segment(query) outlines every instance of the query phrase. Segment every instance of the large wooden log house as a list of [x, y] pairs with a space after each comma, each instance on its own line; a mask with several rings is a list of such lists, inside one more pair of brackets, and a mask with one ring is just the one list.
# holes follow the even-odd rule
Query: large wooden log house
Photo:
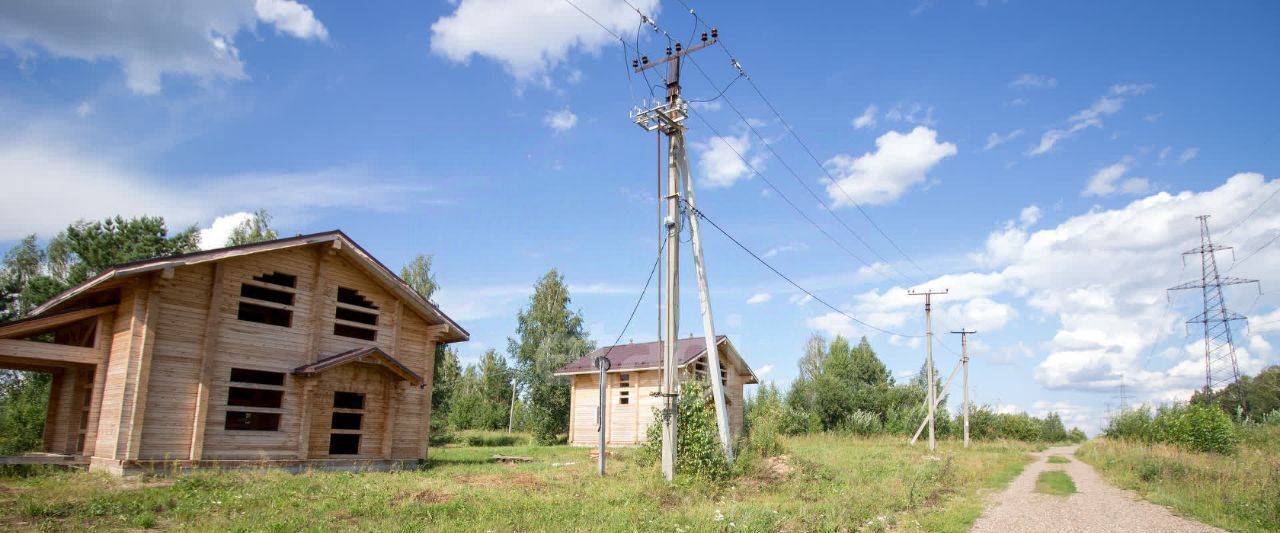
[[382, 468], [424, 460], [427, 450], [435, 345], [468, 340], [468, 333], [340, 231], [329, 232], [118, 265], [65, 292], [40, 307], [24, 320], [0, 325], [0, 368], [53, 373], [43, 447], [50, 456], [119, 474], [153, 467], [264, 464], [294, 467]]

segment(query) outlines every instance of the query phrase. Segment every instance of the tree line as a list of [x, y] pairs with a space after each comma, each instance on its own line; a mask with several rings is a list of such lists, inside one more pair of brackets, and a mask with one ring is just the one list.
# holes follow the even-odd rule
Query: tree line
[[[927, 368], [923, 365], [918, 373], [905, 383], [898, 383], [864, 336], [855, 346], [839, 334], [829, 342], [816, 333], [807, 340], [799, 364], [799, 374], [785, 392], [772, 383], [761, 384], [746, 403], [746, 422], [749, 436], [752, 432], [794, 435], [821, 432], [833, 432], [860, 435], [886, 434], [912, 436], [926, 416], [926, 393]], [[1021, 414], [998, 413], [988, 405], [978, 405], [970, 409], [970, 434], [973, 439], [1011, 439], [1046, 442], [1079, 441], [1087, 438], [1080, 428], [1066, 429], [1058, 413], [1049, 413], [1042, 418]], [[961, 436], [963, 429], [959, 414], [952, 416], [946, 407], [948, 398], [946, 392], [941, 391], [941, 402], [935, 415], [935, 430], [940, 437]], [[941, 376], [934, 368], [935, 387], [941, 389]]]

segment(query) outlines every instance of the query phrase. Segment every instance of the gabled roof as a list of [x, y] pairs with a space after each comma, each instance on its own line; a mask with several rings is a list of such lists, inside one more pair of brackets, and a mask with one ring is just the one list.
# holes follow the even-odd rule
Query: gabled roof
[[[655, 341], [644, 343], [632, 343], [600, 348], [556, 370], [554, 375], [568, 375], [592, 373], [597, 372], [594, 365], [595, 358], [607, 354], [611, 363], [609, 373], [662, 369], [662, 343]], [[683, 367], [690, 364], [706, 353], [706, 337], [689, 337], [676, 340], [676, 349], [677, 367]], [[746, 383], [757, 383], [758, 379], [742, 357], [724, 335], [718, 335], [717, 339], [720, 352], [739, 365], [751, 377]]]
[[374, 346], [349, 350], [319, 360], [313, 363], [295, 368], [291, 373], [298, 376], [312, 376], [321, 372], [352, 362], [363, 362], [381, 365], [400, 378], [415, 386], [423, 384], [424, 380], [417, 374], [380, 348]]
[[32, 311], [30, 317], [38, 317], [51, 311], [59, 310], [74, 299], [110, 282], [150, 272], [217, 261], [254, 254], [326, 243], [330, 243], [346, 257], [351, 259], [382, 286], [405, 303], [407, 308], [412, 310], [430, 323], [448, 325], [444, 342], [455, 342], [469, 340], [469, 333], [439, 309], [435, 304], [428, 301], [410, 287], [393, 272], [339, 230], [177, 255], [118, 264], [64, 292]]

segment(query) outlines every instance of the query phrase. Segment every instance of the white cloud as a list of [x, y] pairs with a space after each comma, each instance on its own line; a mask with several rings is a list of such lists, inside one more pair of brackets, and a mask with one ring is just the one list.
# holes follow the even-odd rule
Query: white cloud
[[943, 306], [942, 314], [944, 322], [953, 326], [985, 332], [997, 331], [1002, 328], [1017, 316], [1017, 312], [1009, 305], [997, 302], [985, 297], [971, 299], [959, 304]]
[[7, 194], [0, 196], [0, 240], [10, 240], [32, 233], [50, 236], [77, 219], [99, 219], [118, 214], [125, 216], [156, 215], [165, 217], [171, 229], [204, 222], [229, 212], [267, 208], [281, 221], [306, 219], [317, 209], [361, 209], [387, 213], [411, 206], [442, 203], [428, 185], [380, 180], [359, 169], [336, 168], [304, 172], [266, 173], [254, 172], [180, 180], [175, 176], [153, 174], [116, 156], [103, 156], [59, 137], [25, 133], [17, 141], [0, 138], [0, 176], [22, 177], [23, 185], [9, 187]]
[[765, 303], [771, 300], [772, 296], [771, 294], [766, 292], [758, 293], [751, 296], [746, 302], [751, 305]]
[[771, 248], [762, 254], [762, 257], [767, 258], [771, 258], [783, 253], [788, 252], [799, 251], [807, 249], [806, 245], [802, 243], [791, 243], [784, 245], [778, 246]]
[[565, 132], [573, 128], [576, 124], [578, 119], [576, 115], [569, 110], [568, 106], [558, 111], [549, 111], [544, 117], [544, 123], [553, 130], [557, 134]]
[[1135, 177], [1125, 177], [1132, 161], [1129, 157], [1119, 162], [1105, 167], [1096, 172], [1090, 179], [1081, 196], [1109, 196], [1115, 194], [1138, 194], [1146, 192], [1152, 187], [1148, 179]]
[[884, 119], [895, 122], [903, 122], [914, 125], [933, 126], [937, 123], [933, 117], [933, 112], [934, 108], [918, 102], [913, 103], [900, 103], [896, 105], [884, 114]]
[[[616, 42], [614, 37], [563, 0], [458, 0], [453, 12], [441, 17], [432, 24], [430, 46], [432, 52], [458, 63], [468, 63], [473, 56], [481, 56], [501, 64], [511, 76], [522, 82], [544, 78], [549, 71], [565, 63], [573, 52], [596, 54], [603, 48]], [[575, 4], [611, 30], [621, 35], [634, 35], [639, 17], [627, 4], [608, 0], [575, 0]], [[649, 15], [656, 16], [660, 7], [658, 0], [632, 0], [632, 4]]]
[[849, 337], [853, 336], [855, 331], [853, 322], [847, 317], [842, 314], [833, 311], [810, 318], [806, 320], [805, 325], [810, 329], [820, 331], [830, 337], [838, 335]]
[[990, 150], [1002, 144], [1004, 144], [1020, 136], [1025, 132], [1021, 129], [1016, 129], [1006, 134], [1002, 134], [995, 132], [989, 134], [984, 150]]
[[84, 101], [86, 102], [82, 102], [77, 106], [75, 111], [78, 116], [82, 118], [86, 117], [94, 112], [93, 106], [90, 102]]
[[308, 7], [290, 0], [232, 0], [211, 2], [200, 0], [123, 0], [111, 2], [55, 2], [39, 0], [9, 0], [0, 4], [0, 45], [14, 50], [21, 56], [34, 56], [40, 49], [54, 56], [91, 61], [109, 59], [118, 61], [123, 69], [127, 86], [136, 93], [153, 94], [160, 90], [164, 75], [188, 76], [203, 81], [218, 79], [243, 79], [247, 76], [234, 39], [243, 31], [253, 31], [259, 21], [273, 26], [279, 31], [305, 40], [325, 40], [327, 32]]
[[283, 32], [304, 40], [327, 40], [328, 32], [324, 25], [317, 20], [309, 7], [293, 0], [255, 0], [255, 10], [260, 20], [274, 25], [278, 32]]
[[877, 123], [878, 106], [871, 104], [865, 109], [863, 113], [852, 121], [853, 126], [857, 129], [861, 129], [869, 127], [874, 127]]
[[1136, 84], [1112, 86], [1106, 95], [1102, 96], [1089, 107], [1076, 113], [1069, 118], [1065, 128], [1053, 128], [1045, 131], [1039, 143], [1029, 151], [1029, 156], [1041, 155], [1052, 150], [1057, 143], [1073, 136], [1080, 131], [1089, 128], [1103, 126], [1102, 117], [1119, 112], [1123, 107], [1128, 97], [1142, 94], [1154, 87], [1149, 84], [1136, 85]]
[[762, 378], [772, 373], [776, 366], [772, 364], [765, 364], [754, 370], [757, 377]]
[[788, 303], [794, 305], [801, 307], [806, 305], [813, 300], [813, 297], [807, 294], [799, 293], [793, 295], [788, 298]]
[[1057, 86], [1057, 80], [1048, 76], [1029, 74], [1024, 74], [1008, 83], [1009, 87], [1019, 89], [1030, 89], [1053, 88]]
[[1199, 150], [1196, 146], [1191, 148], [1188, 148], [1181, 153], [1179, 157], [1179, 164], [1185, 163], [1193, 159], [1198, 155]]
[[210, 226], [199, 230], [199, 246], [202, 251], [226, 246], [228, 240], [233, 230], [243, 222], [249, 220], [253, 217], [253, 213], [244, 211], [216, 217]]
[[887, 132], [876, 140], [877, 151], [857, 157], [841, 154], [827, 161], [826, 165], [836, 181], [827, 183], [827, 191], [834, 207], [851, 206], [850, 199], [859, 203], [884, 204], [892, 202], [907, 192], [909, 188], [924, 181], [928, 172], [944, 159], [957, 153], [956, 144], [937, 141], [937, 132], [924, 126], [919, 126], [905, 134], [894, 131]]
[[1019, 219], [1023, 227], [1031, 226], [1037, 223], [1042, 217], [1042, 210], [1036, 205], [1031, 205], [1020, 210]]
[[1077, 428], [1083, 429], [1092, 427], [1097, 420], [1092, 408], [1064, 401], [1051, 401], [1038, 400], [1033, 403], [1032, 415], [1043, 418], [1051, 413], [1058, 413], [1066, 429]]
[[702, 183], [709, 189], [727, 188], [739, 181], [751, 177], [753, 167], [757, 170], [763, 169], [764, 157], [754, 153], [754, 148], [749, 134], [745, 132], [739, 136], [712, 136], [705, 143], [697, 142], [692, 143], [694, 150], [699, 154], [698, 163]]

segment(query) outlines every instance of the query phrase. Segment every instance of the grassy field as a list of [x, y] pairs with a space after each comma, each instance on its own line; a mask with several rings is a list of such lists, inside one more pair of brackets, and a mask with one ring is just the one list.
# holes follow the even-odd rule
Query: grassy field
[[1076, 487], [1072, 479], [1065, 472], [1059, 471], [1047, 471], [1042, 473], [1038, 476], [1035, 488], [1036, 492], [1059, 496], [1068, 496], [1076, 492]]
[[[55, 530], [159, 528], [214, 531], [371, 530], [448, 530], [483, 531], [612, 530], [720, 531], [729, 530], [898, 530], [965, 531], [982, 510], [981, 493], [1004, 486], [1024, 468], [1030, 446], [1018, 443], [976, 443], [967, 451], [952, 441], [940, 441], [938, 453], [930, 458], [920, 447], [908, 448], [901, 439], [812, 436], [787, 440], [787, 457], [768, 461], [753, 474], [719, 486], [684, 483], [668, 489], [654, 466], [637, 465], [633, 450], [622, 450], [609, 464], [610, 476], [600, 479], [586, 449], [566, 447], [481, 447], [452, 444], [431, 450], [431, 462], [422, 470], [385, 473], [287, 473], [271, 470], [204, 472], [192, 475], [121, 480], [101, 475], [71, 472], [20, 478], [0, 478], [0, 530], [33, 529]], [[495, 453], [533, 457], [530, 463], [496, 464], [488, 459]]]
[[1239, 451], [1234, 455], [1191, 452], [1167, 445], [1151, 445], [1103, 439], [1092, 440], [1077, 451], [1077, 457], [1097, 468], [1105, 479], [1119, 486], [1136, 491], [1152, 502], [1172, 507], [1183, 514], [1209, 524], [1233, 531], [1280, 531], [1280, 472], [1280, 428], [1246, 428]]

